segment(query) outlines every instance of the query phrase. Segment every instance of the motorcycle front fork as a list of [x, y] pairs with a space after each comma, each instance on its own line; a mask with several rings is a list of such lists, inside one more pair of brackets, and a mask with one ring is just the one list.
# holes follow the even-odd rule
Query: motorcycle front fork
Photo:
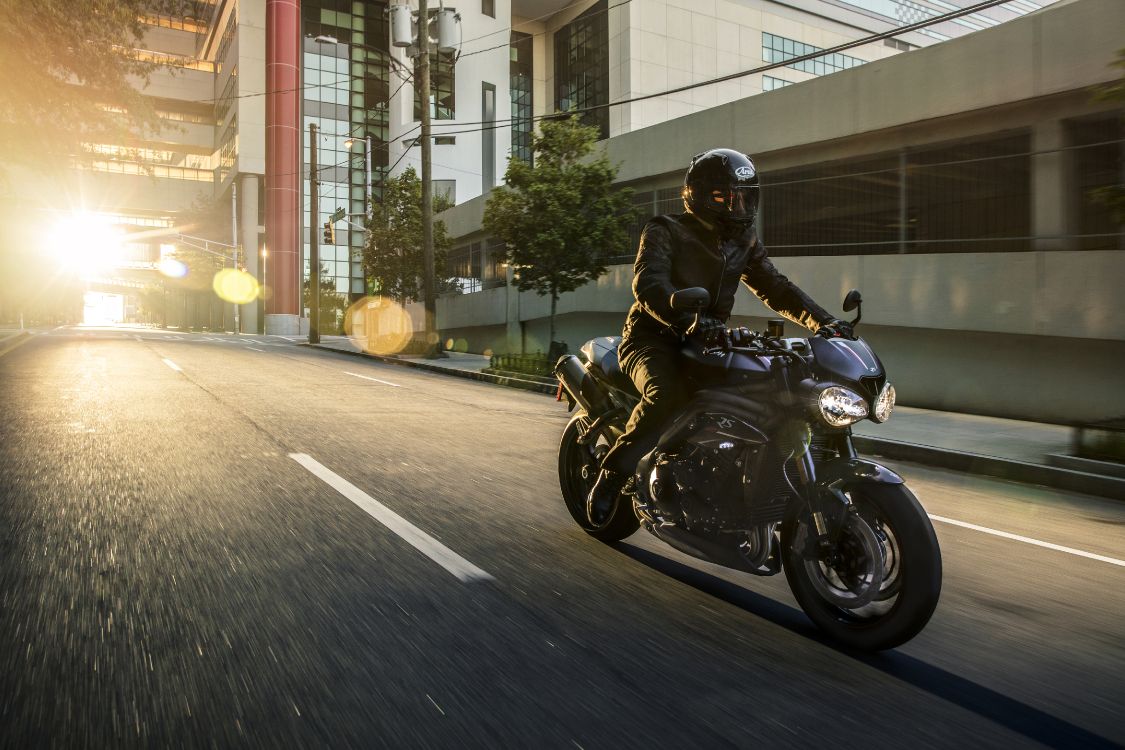
[[[801, 453], [794, 457], [804, 500], [815, 530], [815, 536], [810, 538], [810, 545], [805, 554], [829, 554], [836, 545], [846, 514], [856, 510], [850, 498], [835, 482], [828, 484], [818, 483], [813, 452], [811, 448], [811, 433], [805, 430]], [[850, 431], [838, 437], [836, 448], [841, 458], [856, 458]]]

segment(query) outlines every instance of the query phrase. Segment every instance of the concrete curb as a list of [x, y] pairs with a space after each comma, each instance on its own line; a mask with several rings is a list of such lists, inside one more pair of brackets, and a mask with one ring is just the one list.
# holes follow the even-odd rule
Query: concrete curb
[[556, 394], [557, 386], [510, 376], [499, 376], [475, 371], [444, 367], [414, 360], [405, 360], [390, 356], [377, 355], [364, 352], [346, 350], [319, 344], [302, 343], [297, 345], [369, 359], [384, 363], [406, 367], [509, 387], [552, 395]]
[[1038, 485], [1121, 500], [1125, 500], [1125, 479], [1063, 468], [1026, 462], [880, 438], [855, 435], [853, 439], [855, 446], [860, 452], [883, 456], [887, 458], [910, 461], [973, 474]]
[[[1038, 464], [886, 439], [854, 435], [854, 444], [859, 451], [892, 459], [904, 460], [972, 474], [997, 478], [1121, 500], [1125, 500], [1125, 479], [1070, 469]], [[552, 395], [556, 393], [558, 387], [524, 379], [442, 367], [422, 362], [340, 349], [316, 344], [299, 344], [314, 348], [442, 374]]]

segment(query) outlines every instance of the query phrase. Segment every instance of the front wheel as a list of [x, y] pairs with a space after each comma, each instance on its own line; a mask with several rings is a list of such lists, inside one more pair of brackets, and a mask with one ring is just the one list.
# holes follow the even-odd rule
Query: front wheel
[[893, 648], [913, 638], [928, 622], [938, 602], [943, 574], [939, 547], [931, 522], [915, 496], [903, 485], [866, 484], [849, 491], [855, 512], [848, 512], [829, 550], [816, 549], [813, 521], [806, 509], [794, 515], [785, 522], [782, 541], [785, 573], [793, 593], [804, 611], [818, 626], [843, 645], [869, 651]]
[[620, 495], [614, 508], [607, 521], [601, 525], [595, 525], [590, 521], [586, 508], [586, 498], [597, 476], [601, 456], [609, 447], [600, 437], [599, 444], [581, 444], [578, 439], [582, 433], [583, 420], [590, 421], [590, 417], [580, 412], [568, 424], [561, 438], [558, 463], [561, 490], [567, 509], [574, 520], [586, 533], [603, 542], [619, 541], [633, 534], [640, 526], [633, 509], [630, 498], [624, 494]]

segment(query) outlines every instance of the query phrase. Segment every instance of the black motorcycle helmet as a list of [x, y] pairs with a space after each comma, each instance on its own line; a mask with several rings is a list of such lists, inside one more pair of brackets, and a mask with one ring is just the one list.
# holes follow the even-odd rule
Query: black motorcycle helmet
[[706, 221], [714, 223], [726, 229], [744, 229], [755, 222], [759, 204], [759, 181], [756, 168], [750, 157], [732, 149], [712, 149], [694, 157], [687, 170], [682, 195], [686, 210]]

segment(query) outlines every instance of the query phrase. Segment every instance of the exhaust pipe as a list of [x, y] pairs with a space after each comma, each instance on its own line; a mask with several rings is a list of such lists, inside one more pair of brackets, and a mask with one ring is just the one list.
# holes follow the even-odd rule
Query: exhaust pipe
[[605, 411], [610, 406], [604, 394], [576, 355], [563, 355], [558, 361], [554, 369], [554, 374], [573, 399], [589, 414], [597, 415]]

